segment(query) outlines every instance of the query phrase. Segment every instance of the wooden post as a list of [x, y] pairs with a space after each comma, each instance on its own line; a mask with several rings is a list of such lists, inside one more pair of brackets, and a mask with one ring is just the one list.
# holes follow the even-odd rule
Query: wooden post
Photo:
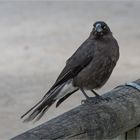
[[[103, 100], [98, 103], [95, 102], [99, 101], [95, 97], [90, 100], [90, 101], [71, 110], [45, 123], [22, 134], [11, 139], [12, 140], [46, 140], [69, 139], [77, 139], [90, 140], [101, 139], [99, 140], [108, 139], [112, 139], [120, 135], [125, 138], [129, 137], [130, 136], [125, 137], [123, 133], [124, 133], [140, 124], [140, 91], [132, 87], [128, 86], [122, 85], [103, 95], [103, 97], [107, 98], [107, 97], [111, 99], [108, 101]], [[134, 82], [138, 84], [139, 86], [140, 84], [140, 80], [138, 80]]]

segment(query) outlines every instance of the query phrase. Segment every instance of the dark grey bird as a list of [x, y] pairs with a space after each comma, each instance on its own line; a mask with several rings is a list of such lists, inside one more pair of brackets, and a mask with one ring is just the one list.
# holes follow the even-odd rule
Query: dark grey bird
[[102, 21], [98, 21], [94, 23], [92, 31], [87, 39], [66, 62], [66, 65], [58, 77], [55, 83], [45, 95], [37, 104], [24, 114], [21, 118], [25, 117], [27, 114], [27, 116], [24, 121], [26, 121], [39, 120], [53, 103], [58, 100], [56, 107], [57, 107], [65, 100], [71, 95], [75, 92], [79, 90], [84, 94], [87, 99], [87, 101], [90, 97], [86, 94], [85, 90], [89, 90], [94, 93], [97, 97], [101, 97], [93, 90], [101, 88], [105, 83], [106, 83], [110, 76], [119, 58], [119, 47], [117, 42], [115, 38], [114, 38], [110, 29], [106, 23]]

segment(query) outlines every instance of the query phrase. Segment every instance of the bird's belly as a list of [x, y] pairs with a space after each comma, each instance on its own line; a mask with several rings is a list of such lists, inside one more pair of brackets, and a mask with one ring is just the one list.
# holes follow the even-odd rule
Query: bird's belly
[[100, 88], [101, 87], [106, 83], [110, 76], [115, 65], [114, 63], [109, 60], [102, 60], [104, 61], [100, 61], [96, 63], [94, 63], [90, 65], [78, 74], [76, 78], [74, 80], [74, 85], [80, 87], [78, 88], [83, 88], [88, 90]]

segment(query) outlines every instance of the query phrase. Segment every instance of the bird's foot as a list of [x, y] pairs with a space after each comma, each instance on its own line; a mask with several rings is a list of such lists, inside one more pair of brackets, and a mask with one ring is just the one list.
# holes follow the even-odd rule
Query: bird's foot
[[95, 97], [90, 97], [85, 100], [83, 100], [82, 99], [81, 104], [91, 103], [96, 104], [103, 102], [108, 102], [112, 99], [108, 97], [97, 96]]
[[82, 105], [86, 103], [86, 100], [81, 100], [81, 103]]
[[90, 97], [86, 98], [86, 99], [81, 101], [81, 104], [92, 103], [94, 102], [92, 101], [96, 100], [94, 98], [96, 97]]
[[93, 97], [88, 97], [90, 98], [86, 98], [86, 99], [81, 101], [81, 104], [91, 104], [89, 103], [95, 104], [99, 103], [99, 98]]
[[107, 102], [111, 100], [111, 99], [112, 98], [108, 97], [96, 96], [96, 97], [98, 100]]

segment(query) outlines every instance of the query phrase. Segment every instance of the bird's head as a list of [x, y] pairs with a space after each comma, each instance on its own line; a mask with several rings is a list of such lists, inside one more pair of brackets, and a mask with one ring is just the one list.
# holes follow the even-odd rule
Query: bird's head
[[107, 34], [111, 33], [110, 29], [106, 23], [102, 21], [98, 21], [94, 23], [93, 26], [93, 35], [95, 35], [95, 37], [101, 37]]

